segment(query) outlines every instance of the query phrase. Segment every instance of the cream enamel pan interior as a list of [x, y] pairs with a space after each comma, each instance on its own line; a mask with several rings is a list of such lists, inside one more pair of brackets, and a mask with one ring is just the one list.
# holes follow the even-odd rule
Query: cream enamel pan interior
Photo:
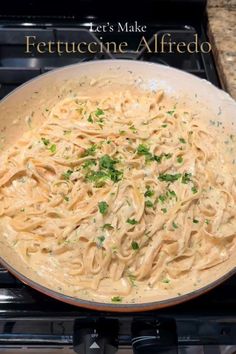
[[[44, 118], [45, 109], [52, 107], [59, 99], [66, 97], [71, 90], [80, 89], [95, 79], [106, 77], [108, 87], [112, 87], [118, 83], [128, 83], [146, 90], [157, 90], [162, 89], [170, 96], [183, 99], [190, 105], [204, 116], [207, 121], [217, 118], [217, 126], [229, 130], [234, 134], [236, 133], [236, 103], [229, 95], [215, 87], [206, 81], [176, 69], [156, 64], [123, 60], [106, 60], [91, 62], [64, 67], [43, 75], [24, 84], [3, 99], [0, 104], [0, 131], [6, 139], [1, 139], [1, 149], [7, 147], [27, 130], [39, 126]], [[49, 296], [74, 305], [100, 310], [118, 311], [122, 312], [147, 310], [170, 306], [198, 296], [216, 286], [236, 272], [236, 249], [231, 257], [224, 262], [210, 269], [200, 286], [194, 291], [186, 292], [181, 296], [167, 298], [161, 301], [151, 301], [147, 300], [140, 303], [105, 303], [89, 300], [76, 298], [62, 294], [53, 290], [48, 282], [22, 262], [16, 252], [4, 242], [4, 225], [0, 233], [1, 250], [0, 255], [0, 262], [12, 273], [26, 284]]]

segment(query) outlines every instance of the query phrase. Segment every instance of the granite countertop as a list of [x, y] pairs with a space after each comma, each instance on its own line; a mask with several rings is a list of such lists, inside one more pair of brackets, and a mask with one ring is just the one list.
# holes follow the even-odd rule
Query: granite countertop
[[208, 14], [208, 33], [210, 41], [212, 45], [213, 54], [216, 61], [217, 68], [221, 83], [224, 89], [236, 100], [236, 0], [208, 0], [208, 6], [207, 10]]

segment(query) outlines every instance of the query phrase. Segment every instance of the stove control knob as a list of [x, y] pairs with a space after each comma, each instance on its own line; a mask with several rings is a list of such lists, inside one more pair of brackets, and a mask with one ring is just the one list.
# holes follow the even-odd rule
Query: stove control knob
[[81, 354], [112, 354], [116, 353], [118, 346], [118, 335], [119, 325], [118, 320], [98, 318], [88, 319], [75, 320], [74, 327], [73, 343], [73, 347], [75, 352]]
[[167, 318], [161, 318], [155, 319], [153, 318], [149, 320], [145, 318], [141, 318], [133, 321], [132, 326], [132, 343], [134, 354], [155, 354], [176, 354], [178, 353], [176, 324], [175, 320]]

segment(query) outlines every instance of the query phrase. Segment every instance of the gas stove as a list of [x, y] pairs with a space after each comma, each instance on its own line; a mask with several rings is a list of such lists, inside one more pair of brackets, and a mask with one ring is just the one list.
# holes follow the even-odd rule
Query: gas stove
[[[148, 61], [176, 67], [203, 78], [220, 87], [219, 81], [213, 58], [211, 53], [179, 53], [174, 52], [154, 53], [142, 48], [139, 52], [135, 51], [143, 33], [135, 32], [103, 31], [99, 32], [94, 29], [112, 26], [116, 29], [118, 22], [124, 26], [126, 21], [146, 26], [145, 37], [151, 49], [154, 45], [155, 37], [169, 34], [173, 41], [191, 43], [197, 35], [199, 45], [207, 40], [206, 27], [205, 0], [186, 1], [176, 0], [157, 1], [147, 0], [145, 8], [138, 3], [130, 7], [122, 0], [105, 14], [105, 5], [110, 6], [106, 1], [97, 2], [85, 0], [76, 4], [72, 1], [67, 1], [67, 7], [60, 3], [55, 7], [51, 4], [46, 5], [36, 0], [30, 1], [17, 1], [4, 4], [0, 11], [0, 99], [24, 82], [50, 70], [66, 65], [91, 60], [100, 60], [112, 58]], [[236, 277], [227, 280], [224, 284], [192, 301], [170, 308], [143, 313], [118, 314], [105, 312], [97, 312], [71, 306], [45, 296], [35, 291], [16, 279], [2, 267], [0, 271], [0, 353], [71, 353], [75, 352], [96, 354], [101, 353], [132, 353], [231, 354], [236, 353]], [[92, 41], [104, 50], [94, 53], [51, 53], [47, 50], [43, 53], [34, 50], [30, 53], [26, 52], [26, 36], [36, 37], [38, 42], [65, 42], [82, 41], [88, 43]], [[125, 41], [129, 44], [125, 53], [108, 51], [102, 44], [108, 42], [120, 42]]]

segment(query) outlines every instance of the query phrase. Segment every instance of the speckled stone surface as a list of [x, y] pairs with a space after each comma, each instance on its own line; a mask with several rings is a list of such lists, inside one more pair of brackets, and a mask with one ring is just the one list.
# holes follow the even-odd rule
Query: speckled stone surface
[[236, 7], [236, 0], [208, 0], [208, 7], [224, 7], [231, 8]]
[[236, 0], [212, 0], [208, 2], [208, 33], [212, 47], [214, 56], [216, 60], [217, 68], [220, 79], [224, 89], [236, 100]]

